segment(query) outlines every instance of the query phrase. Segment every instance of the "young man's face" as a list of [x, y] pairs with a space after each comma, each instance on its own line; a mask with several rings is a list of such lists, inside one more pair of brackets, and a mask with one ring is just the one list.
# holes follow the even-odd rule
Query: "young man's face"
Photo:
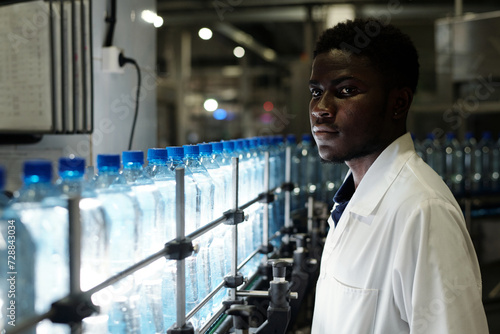
[[391, 113], [387, 107], [387, 99], [388, 95], [382, 76], [372, 68], [367, 58], [351, 55], [343, 51], [335, 49], [329, 52], [317, 55], [313, 62], [310, 80], [311, 101], [309, 107], [309, 113], [312, 132], [318, 147], [321, 158], [328, 161], [337, 162], [349, 161], [352, 159], [361, 158], [374, 153], [379, 153], [388, 145], [387, 138], [391, 124]]

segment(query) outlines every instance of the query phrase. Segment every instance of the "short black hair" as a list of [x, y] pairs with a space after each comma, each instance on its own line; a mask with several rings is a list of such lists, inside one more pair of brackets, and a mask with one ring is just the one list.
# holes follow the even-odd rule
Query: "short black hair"
[[314, 58], [319, 54], [327, 52], [336, 49], [347, 51], [354, 55], [367, 57], [375, 68], [378, 69], [385, 78], [389, 88], [394, 88], [409, 87], [414, 93], [418, 82], [419, 70], [418, 53], [413, 43], [409, 37], [393, 25], [389, 24], [385, 25], [378, 20], [373, 18], [359, 19], [349, 20], [339, 23], [335, 26], [324, 31], [319, 38], [316, 44], [313, 56]]

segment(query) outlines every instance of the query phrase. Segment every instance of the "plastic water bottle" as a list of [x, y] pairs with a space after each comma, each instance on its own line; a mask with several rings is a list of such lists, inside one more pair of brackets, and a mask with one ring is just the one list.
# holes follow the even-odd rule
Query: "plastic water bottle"
[[[207, 170], [214, 182], [214, 211], [214, 218], [220, 218], [223, 214], [223, 206], [225, 202], [226, 194], [224, 190], [226, 186], [225, 184], [226, 180], [224, 172], [217, 162], [212, 152], [212, 144], [205, 143], [203, 144], [198, 144], [200, 155], [200, 161]], [[220, 223], [214, 230], [211, 243], [209, 249], [211, 280], [212, 290], [222, 282], [225, 275], [226, 261], [229, 261], [225, 254], [225, 235], [229, 230], [226, 225]], [[213, 310], [214, 312], [222, 306], [222, 302], [227, 294], [227, 289], [222, 288], [213, 298]]]
[[[162, 196], [153, 180], [145, 174], [143, 167], [144, 161], [144, 153], [141, 151], [124, 151], [122, 154], [122, 161], [123, 167], [122, 174], [130, 186], [138, 201], [142, 214], [142, 219], [140, 223], [138, 232], [139, 248], [139, 257], [142, 259], [162, 249], [166, 241], [166, 229], [164, 217], [165, 207]], [[151, 264], [142, 270], [136, 273], [136, 277], [140, 286], [141, 333], [164, 333], [161, 294], [163, 266], [165, 262], [162, 259]]]
[[464, 153], [464, 164], [465, 186], [465, 191], [468, 195], [477, 187], [475, 179], [475, 151], [477, 143], [472, 132], [468, 131], [470, 132], [466, 132], [464, 140], [462, 144], [462, 149]]
[[[64, 297], [69, 293], [69, 232], [67, 204], [61, 197], [56, 187], [51, 183], [52, 177], [52, 165], [50, 161], [40, 160], [33, 160], [24, 162], [23, 171], [24, 186], [16, 193], [10, 209], [19, 216], [20, 220], [24, 223], [35, 244], [36, 254], [34, 258], [35, 272], [35, 310], [38, 315], [50, 310], [51, 303]], [[37, 333], [70, 333], [68, 325], [54, 324], [48, 320], [44, 320], [37, 325]]]
[[[234, 149], [233, 154], [238, 157], [239, 169], [239, 173], [238, 206], [247, 203], [250, 199], [249, 195], [251, 192], [251, 176], [250, 155], [247, 148], [246, 149], [244, 140], [240, 139], [234, 141]], [[238, 263], [242, 263], [253, 250], [253, 232], [252, 228], [253, 222], [249, 219], [238, 225]], [[241, 272], [247, 276], [250, 270], [250, 265], [245, 265]]]
[[444, 152], [439, 142], [435, 137], [434, 133], [429, 133], [424, 141], [422, 145], [425, 151], [425, 160], [430, 167], [444, 179], [444, 170], [445, 166], [444, 159]]
[[[69, 198], [74, 197], [80, 197], [79, 207], [80, 211], [81, 233], [81, 289], [85, 291], [97, 285], [109, 277], [107, 258], [107, 250], [106, 225], [105, 214], [95, 192], [84, 179], [85, 171], [85, 159], [77, 157], [70, 158], [63, 157], [58, 160], [58, 167], [59, 177], [55, 183], [63, 197]], [[99, 314], [83, 320], [83, 333], [107, 333], [108, 319], [106, 315]], [[98, 292], [92, 297], [97, 300], [103, 296], [102, 292]]]
[[[231, 156], [227, 157], [223, 152], [223, 142], [211, 142], [213, 158], [215, 162], [219, 164], [225, 179], [224, 184], [224, 191], [225, 195], [223, 205], [223, 211], [234, 209], [232, 189], [232, 169]], [[230, 255], [232, 251], [232, 236], [231, 229], [224, 226], [223, 230], [224, 248], [224, 276], [230, 272], [231, 268], [231, 259]]]
[[492, 139], [492, 135], [490, 131], [483, 132], [481, 140], [478, 144], [476, 150], [476, 158], [480, 158], [482, 161], [481, 166], [482, 164], [481, 181], [480, 191], [485, 192], [490, 192], [492, 187], [492, 175], [493, 171], [492, 166], [492, 159], [494, 144]]
[[299, 198], [300, 192], [300, 158], [299, 153], [297, 149], [297, 140], [295, 135], [289, 134], [286, 138], [286, 147], [290, 147], [291, 151], [291, 179], [290, 181], [294, 184], [294, 188], [291, 193], [291, 211], [296, 210], [300, 208], [300, 196]]
[[412, 133], [411, 135], [414, 145], [415, 150], [418, 155], [423, 159], [425, 159], [425, 150], [420, 140]]
[[166, 166], [168, 162], [168, 151], [164, 148], [149, 148], [147, 154], [148, 164], [144, 168], [144, 173], [148, 176], [152, 178], [154, 177], [160, 167], [158, 166]]
[[[185, 176], [184, 180], [185, 184], [185, 234], [187, 235], [193, 232], [200, 227], [200, 208], [199, 204], [201, 200], [201, 192], [196, 183], [191, 172], [184, 163], [184, 149], [180, 146], [167, 147], [169, 163], [169, 167], [174, 174], [176, 168], [183, 168], [185, 172]], [[199, 302], [197, 266], [197, 256], [193, 255], [185, 259], [186, 273], [186, 313], [192, 310]], [[193, 325], [197, 327], [199, 319], [196, 315], [192, 320]]]
[[309, 196], [317, 197], [316, 196], [318, 185], [318, 172], [319, 156], [316, 148], [313, 144], [312, 140], [312, 136], [309, 134], [303, 134], [300, 147], [301, 159], [301, 166], [300, 170], [302, 174], [300, 178], [301, 178], [301, 186], [300, 184], [302, 203], [305, 205]]
[[[25, 226], [21, 221], [15, 212], [9, 211], [8, 207], [9, 203], [9, 199], [3, 193], [5, 185], [5, 169], [0, 166], [0, 256], [2, 260], [0, 263], [0, 302], [1, 306], [0, 317], [0, 333], [9, 328], [15, 328], [14, 325], [21, 323], [29, 317], [35, 315], [35, 267], [33, 259], [35, 258], [35, 245]], [[35, 334], [34, 328], [25, 332], [28, 334]]]
[[[204, 226], [213, 220], [214, 202], [214, 195], [215, 187], [214, 182], [210, 175], [199, 159], [199, 147], [196, 145], [183, 145], [184, 153], [184, 163], [192, 175], [200, 192], [200, 202], [196, 204], [199, 206], [200, 222], [200, 227]], [[209, 249], [213, 238], [212, 232], [207, 232], [194, 242], [199, 246], [196, 262], [197, 266], [198, 298], [201, 302], [212, 290], [212, 281], [210, 267], [211, 262]], [[210, 300], [199, 313], [200, 325], [206, 322], [211, 315], [212, 309], [212, 300]]]
[[[95, 181], [95, 189], [102, 204], [106, 215], [107, 229], [109, 241], [108, 252], [110, 271], [112, 275], [124, 270], [133, 265], [140, 259], [138, 252], [138, 236], [139, 226], [142, 216], [138, 202], [124, 176], [120, 174], [120, 156], [112, 154], [99, 154], [97, 158], [98, 175]], [[123, 279], [111, 287], [112, 298], [110, 305], [101, 305], [102, 309], [108, 310], [109, 319], [108, 328], [110, 333], [140, 333], [139, 291], [133, 275]]]
[[224, 185], [224, 190], [225, 196], [223, 200], [223, 206], [222, 210], [225, 211], [233, 209], [232, 190], [232, 169], [231, 156], [227, 157], [223, 152], [223, 142], [211, 142], [212, 148], [212, 154], [215, 161], [220, 167], [225, 178]]
[[491, 182], [492, 190], [493, 192], [498, 193], [500, 190], [500, 135], [499, 137], [492, 149], [492, 165], [491, 169], [492, 173], [492, 184]]
[[445, 157], [445, 181], [452, 192], [456, 195], [463, 195], [465, 187], [464, 176], [464, 153], [462, 148], [459, 142], [456, 138], [455, 134], [451, 132], [447, 134], [445, 143], [444, 147]]

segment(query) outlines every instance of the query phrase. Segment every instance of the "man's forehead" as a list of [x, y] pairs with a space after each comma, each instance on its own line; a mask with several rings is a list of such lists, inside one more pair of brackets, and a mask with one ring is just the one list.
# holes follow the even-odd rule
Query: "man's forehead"
[[357, 67], [368, 67], [371, 63], [369, 59], [365, 56], [360, 56], [353, 53], [347, 50], [335, 49], [317, 55], [314, 60], [313, 65], [318, 65], [318, 63], [322, 65], [331, 66], [340, 68]]

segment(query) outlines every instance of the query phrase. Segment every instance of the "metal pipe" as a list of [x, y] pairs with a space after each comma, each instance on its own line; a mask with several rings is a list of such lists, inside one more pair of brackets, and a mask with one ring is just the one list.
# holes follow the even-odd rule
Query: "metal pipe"
[[[233, 208], [235, 211], [238, 210], [238, 192], [239, 164], [239, 157], [232, 157], [232, 182], [233, 204]], [[232, 233], [232, 254], [231, 271], [231, 275], [235, 277], [237, 275], [238, 247], [238, 228], [236, 224], [231, 227], [233, 228]], [[230, 291], [230, 296], [229, 296], [232, 300], [236, 300], [236, 288], [232, 288]]]
[[224, 216], [222, 216], [217, 219], [209, 223], [195, 231], [188, 235], [187, 238], [193, 240], [199, 237], [218, 226], [218, 225], [228, 219]]
[[74, 198], [69, 198], [68, 201], [69, 227], [69, 254], [70, 260], [69, 264], [70, 270], [69, 274], [70, 282], [70, 294], [75, 295], [81, 292], [80, 278], [81, 258], [81, 232], [80, 211], [79, 206], [80, 200], [79, 196]]
[[307, 217], [308, 226], [307, 224], [308, 230], [308, 234], [309, 232], [310, 236], [313, 230], [313, 226], [314, 208], [314, 198], [311, 196], [309, 196], [308, 198]]
[[[68, 219], [69, 231], [69, 287], [70, 295], [75, 296], [81, 292], [80, 276], [81, 260], [81, 231], [80, 210], [79, 206], [80, 202], [80, 197], [68, 198], [68, 209], [69, 221]], [[71, 325], [71, 334], [78, 334], [82, 332], [82, 323], [80, 322]]]
[[255, 250], [244, 260], [243, 261], [238, 267], [238, 270], [241, 270], [243, 266], [247, 264], [257, 253], [261, 250], [257, 249]]
[[[269, 243], [268, 241], [269, 237], [269, 204], [264, 202], [263, 209], [263, 235], [262, 242], [264, 247], [267, 247]], [[269, 164], [270, 156], [269, 151], [265, 151], [264, 154], [265, 158], [264, 171], [264, 192], [269, 193], [269, 179], [270, 175]], [[268, 261], [267, 254], [264, 254], [263, 260], [265, 264]]]
[[[184, 177], [185, 171], [183, 168], [176, 168], [175, 172], [176, 182], [176, 238], [179, 242], [184, 239], [185, 219]], [[176, 328], [182, 328], [185, 324], [186, 285], [185, 278], [185, 259], [177, 260], [177, 265], [176, 288], [177, 292], [176, 305]]]
[[[288, 228], [292, 227], [292, 222], [290, 218], [291, 212], [291, 192], [289, 188], [285, 191], [284, 214], [284, 227]], [[291, 181], [291, 147], [287, 145], [285, 153], [286, 153], [285, 158], [285, 183], [289, 184]], [[285, 245], [289, 244], [289, 235], [285, 234], [282, 239], [282, 240]]]

